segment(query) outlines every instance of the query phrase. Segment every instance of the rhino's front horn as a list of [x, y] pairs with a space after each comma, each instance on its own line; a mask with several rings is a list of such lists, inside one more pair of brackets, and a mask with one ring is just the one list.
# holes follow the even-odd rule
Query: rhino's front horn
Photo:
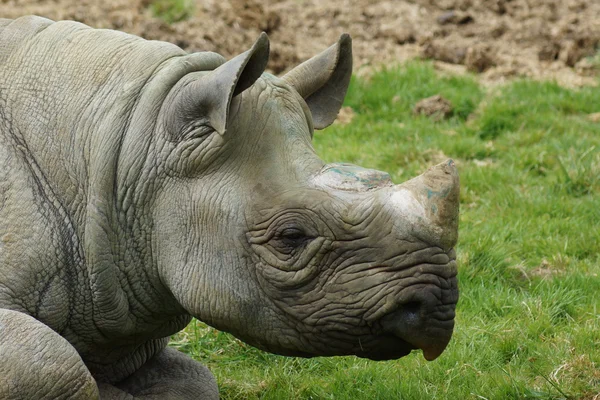
[[[411, 233], [432, 244], [448, 250], [454, 247], [458, 238], [459, 202], [459, 176], [453, 159], [430, 168], [423, 174], [400, 185], [395, 186], [392, 196], [392, 203], [403, 216], [397, 220], [402, 224], [407, 218], [411, 223]], [[397, 227], [401, 229], [406, 229], [406, 225]]]

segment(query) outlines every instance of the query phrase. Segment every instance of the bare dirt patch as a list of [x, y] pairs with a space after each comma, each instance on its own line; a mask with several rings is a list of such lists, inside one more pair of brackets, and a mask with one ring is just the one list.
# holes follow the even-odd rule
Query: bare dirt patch
[[335, 124], [343, 125], [347, 125], [351, 123], [355, 115], [354, 111], [351, 107], [347, 106], [343, 106], [340, 110], [334, 123]]
[[413, 109], [413, 114], [420, 114], [425, 115], [436, 121], [448, 118], [452, 114], [453, 108], [451, 103], [446, 99], [439, 95], [436, 95], [423, 99], [416, 103]]
[[271, 71], [280, 73], [334, 43], [342, 32], [349, 32], [353, 38], [357, 70], [364, 67], [401, 62], [414, 57], [432, 58], [444, 70], [479, 72], [484, 81], [496, 82], [518, 76], [552, 79], [569, 86], [595, 84], [600, 73], [599, 63], [589, 58], [597, 52], [600, 45], [600, 1], [592, 0], [412, 0], [402, 1], [340, 0], [336, 1], [308, 0], [196, 0], [192, 18], [169, 25], [152, 15], [148, 6], [151, 0], [106, 0], [102, 2], [87, 0], [0, 0], [0, 17], [13, 18], [28, 14], [36, 14], [55, 19], [74, 19], [95, 27], [118, 29], [151, 39], [170, 41], [189, 51], [211, 50], [229, 57], [248, 48], [261, 31], [267, 31], [272, 41]]

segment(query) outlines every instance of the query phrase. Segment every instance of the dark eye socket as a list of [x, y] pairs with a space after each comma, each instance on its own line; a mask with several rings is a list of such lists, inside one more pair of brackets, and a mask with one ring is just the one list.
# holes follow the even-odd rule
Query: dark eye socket
[[276, 235], [276, 240], [280, 243], [285, 247], [289, 249], [294, 249], [302, 246], [311, 239], [303, 230], [297, 227], [285, 227], [280, 233]]
[[302, 230], [298, 228], [294, 227], [289, 227], [284, 229], [283, 229], [279, 236], [285, 238], [292, 239], [296, 239], [301, 238], [306, 236]]

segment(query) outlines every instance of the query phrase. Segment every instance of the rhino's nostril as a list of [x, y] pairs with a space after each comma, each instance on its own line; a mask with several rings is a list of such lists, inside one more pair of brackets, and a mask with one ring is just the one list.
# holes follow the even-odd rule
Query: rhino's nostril
[[[410, 327], [415, 327], [419, 325], [420, 318], [422, 305], [418, 302], [414, 301], [403, 304], [395, 313], [392, 313], [392, 318], [394, 321], [393, 325], [404, 324]], [[399, 330], [396, 326], [394, 330]]]
[[404, 312], [408, 314], [414, 314], [418, 315], [420, 311], [421, 307], [421, 303], [415, 301], [406, 303], [399, 308]]
[[422, 304], [416, 301], [412, 301], [402, 305], [395, 311], [383, 317], [381, 321], [384, 331], [398, 337], [402, 337], [418, 329], [423, 322]]

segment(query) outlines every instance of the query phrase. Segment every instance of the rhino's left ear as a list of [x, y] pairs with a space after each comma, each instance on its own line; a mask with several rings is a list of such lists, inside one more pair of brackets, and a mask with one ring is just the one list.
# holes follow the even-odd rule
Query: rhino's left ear
[[283, 76], [283, 79], [297, 90], [307, 103], [311, 112], [315, 129], [322, 129], [330, 125], [335, 120], [345, 98], [352, 72], [352, 48], [351, 39], [348, 34], [343, 34], [335, 45], [330, 47], [320, 54], [304, 62]]
[[221, 134], [225, 133], [227, 126], [227, 119], [232, 98], [247, 89], [261, 76], [265, 69], [269, 58], [269, 39], [263, 32], [253, 45], [251, 49], [222, 64], [215, 69], [199, 79], [195, 79], [185, 86], [178, 95], [173, 107], [174, 111], [170, 117], [172, 131], [178, 132], [180, 127], [186, 125], [189, 121], [205, 118], [214, 129]]
[[249, 50], [233, 58], [216, 69], [208, 76], [204, 80], [210, 80], [209, 84], [213, 86], [215, 98], [211, 115], [210, 121], [215, 130], [222, 134], [225, 132], [230, 103], [232, 98], [247, 89], [259, 78], [266, 68], [269, 56], [269, 43], [268, 36], [263, 32]]

